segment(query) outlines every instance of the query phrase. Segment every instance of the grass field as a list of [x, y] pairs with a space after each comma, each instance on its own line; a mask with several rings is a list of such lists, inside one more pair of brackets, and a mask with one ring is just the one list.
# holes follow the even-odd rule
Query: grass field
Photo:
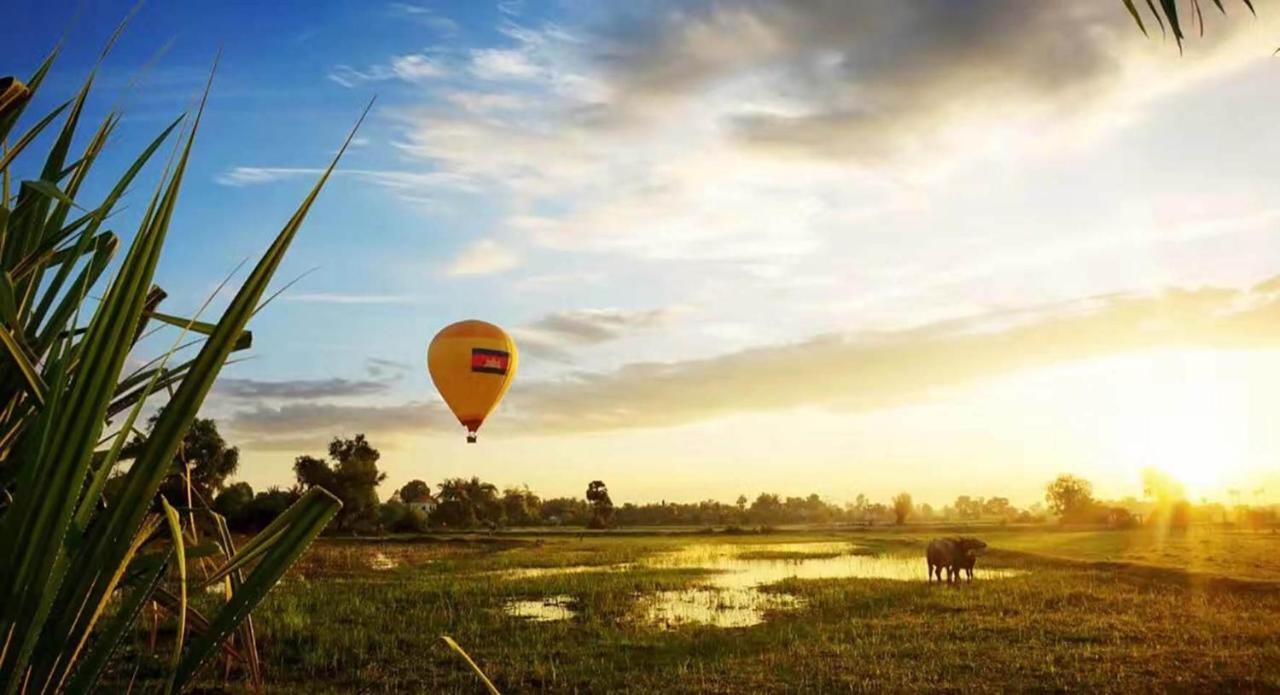
[[[370, 541], [330, 540], [319, 542], [255, 615], [272, 692], [481, 692], [477, 678], [438, 638], [446, 633], [461, 643], [503, 692], [750, 692], [866, 690], [1280, 690], [1280, 536], [1204, 530], [1163, 538], [1149, 531], [988, 530], [980, 533], [992, 546], [973, 584], [951, 587], [925, 584], [922, 547], [930, 531], [896, 532], [783, 532], [765, 535], [683, 534], [570, 535]], [[831, 576], [851, 568], [882, 576]], [[661, 601], [686, 601], [673, 613]], [[716, 614], [739, 626], [718, 628]]]

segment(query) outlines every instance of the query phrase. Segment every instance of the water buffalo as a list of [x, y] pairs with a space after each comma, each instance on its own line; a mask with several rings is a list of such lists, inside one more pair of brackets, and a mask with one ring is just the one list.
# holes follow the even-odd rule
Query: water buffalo
[[928, 564], [930, 583], [936, 577], [939, 582], [943, 581], [942, 573], [945, 568], [947, 572], [946, 583], [953, 583], [962, 571], [966, 572], [971, 582], [973, 575], [973, 569], [978, 555], [985, 551], [987, 544], [979, 539], [971, 537], [951, 537], [932, 540], [927, 547], [926, 556]]

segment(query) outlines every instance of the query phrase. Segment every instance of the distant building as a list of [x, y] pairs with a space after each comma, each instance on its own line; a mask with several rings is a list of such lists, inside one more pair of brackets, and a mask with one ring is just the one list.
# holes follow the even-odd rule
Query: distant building
[[436, 500], [428, 496], [417, 500], [405, 503], [409, 508], [420, 512], [425, 515], [429, 515], [435, 510], [438, 505]]

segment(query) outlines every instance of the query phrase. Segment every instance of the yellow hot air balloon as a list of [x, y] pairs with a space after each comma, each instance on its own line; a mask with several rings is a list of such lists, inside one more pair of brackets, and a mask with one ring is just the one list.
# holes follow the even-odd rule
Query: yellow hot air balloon
[[437, 389], [459, 421], [468, 431], [467, 442], [476, 442], [476, 432], [505, 395], [516, 372], [518, 358], [516, 345], [510, 336], [499, 327], [480, 320], [466, 320], [446, 326], [431, 340], [427, 358], [430, 375]]

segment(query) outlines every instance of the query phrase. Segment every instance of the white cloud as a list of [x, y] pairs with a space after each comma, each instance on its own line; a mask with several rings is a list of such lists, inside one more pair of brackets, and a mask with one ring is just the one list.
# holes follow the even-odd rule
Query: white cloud
[[448, 267], [447, 273], [452, 276], [490, 275], [504, 272], [518, 266], [521, 258], [514, 252], [491, 239], [481, 239], [465, 249]]
[[[448, 172], [419, 172], [394, 170], [339, 169], [333, 172], [334, 177], [350, 177], [362, 182], [388, 189], [407, 200], [418, 200], [427, 197], [429, 193], [443, 189], [469, 191], [475, 188], [466, 177]], [[319, 168], [297, 167], [260, 167], [238, 166], [216, 175], [214, 180], [221, 185], [237, 187], [268, 184], [301, 178], [314, 178], [322, 174], [324, 170]]]
[[472, 52], [470, 69], [472, 74], [479, 78], [489, 80], [516, 80], [537, 78], [542, 72], [524, 51], [518, 50], [490, 49], [477, 49]]
[[398, 56], [392, 61], [391, 68], [396, 77], [406, 81], [418, 81], [426, 79], [443, 77], [447, 74], [447, 70], [437, 62], [421, 54]]
[[446, 94], [445, 98], [451, 103], [465, 111], [477, 114], [487, 114], [497, 112], [507, 112], [525, 108], [529, 101], [520, 95], [497, 92], [465, 91], [454, 91]]
[[439, 60], [420, 53], [392, 56], [387, 64], [376, 64], [362, 70], [344, 64], [334, 65], [327, 76], [330, 80], [346, 88], [353, 88], [369, 82], [378, 82], [396, 79], [406, 82], [418, 82], [446, 77], [450, 72]]

